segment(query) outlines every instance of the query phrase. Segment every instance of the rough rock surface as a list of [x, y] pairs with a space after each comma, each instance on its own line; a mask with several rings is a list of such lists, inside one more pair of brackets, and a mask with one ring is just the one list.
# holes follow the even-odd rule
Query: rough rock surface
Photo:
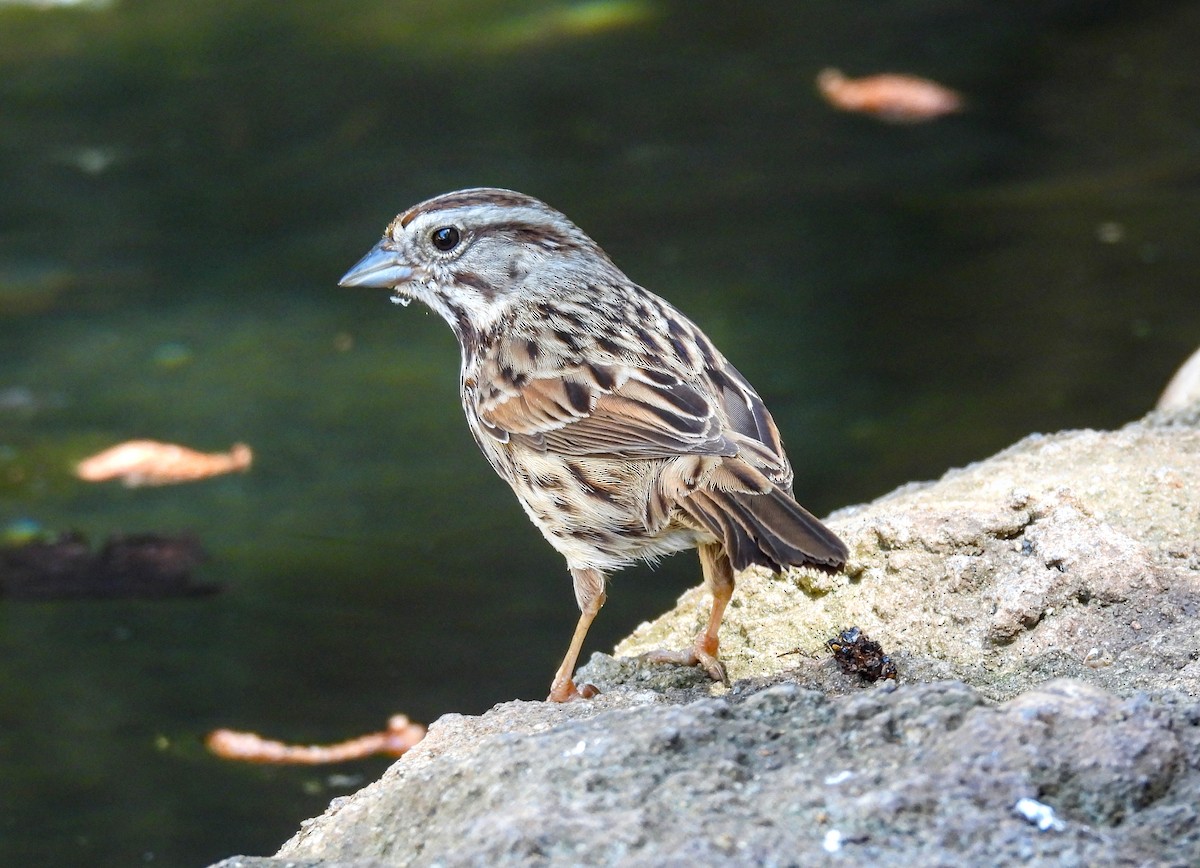
[[[1200, 413], [1195, 406], [1177, 415], [1156, 414], [1116, 432], [1080, 431], [1029, 437], [991, 459], [833, 515], [829, 521], [851, 547], [853, 562], [844, 576], [742, 574], [722, 635], [722, 653], [734, 682], [732, 690], [704, 682], [694, 671], [596, 655], [581, 674], [604, 691], [597, 700], [564, 705], [510, 701], [477, 718], [448, 714], [432, 725], [429, 736], [376, 782], [310, 821], [272, 858], [229, 858], [222, 867], [599, 864], [715, 864], [820, 865], [838, 862], [918, 866], [963, 864], [1200, 865]], [[882, 643], [899, 668], [899, 681], [866, 686], [836, 668], [823, 642], [852, 624]], [[704, 619], [703, 593], [694, 590], [670, 614], [640, 628], [618, 648], [618, 655], [687, 644]]]

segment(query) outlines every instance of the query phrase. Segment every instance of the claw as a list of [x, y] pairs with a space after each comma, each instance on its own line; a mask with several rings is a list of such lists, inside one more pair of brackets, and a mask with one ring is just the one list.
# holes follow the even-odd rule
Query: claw
[[719, 682], [728, 688], [730, 684], [726, 668], [722, 662], [714, 656], [702, 656], [698, 654], [697, 664], [701, 666], [709, 677], [714, 681]]
[[591, 699], [601, 692], [593, 685], [585, 682], [581, 687], [577, 687], [572, 679], [568, 678], [563, 682], [556, 681], [553, 685], [546, 701], [557, 703]]
[[729, 682], [726, 668], [716, 655], [716, 648], [709, 648], [702, 633], [691, 648], [679, 651], [658, 650], [640, 654], [638, 659], [657, 664], [670, 664], [686, 666], [700, 666], [711, 679], [728, 686]]

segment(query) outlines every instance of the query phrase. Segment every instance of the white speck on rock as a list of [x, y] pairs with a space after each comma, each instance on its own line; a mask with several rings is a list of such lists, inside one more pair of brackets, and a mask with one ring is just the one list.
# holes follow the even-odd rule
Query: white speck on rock
[[1014, 811], [1042, 831], [1064, 831], [1065, 823], [1056, 817], [1054, 809], [1050, 806], [1030, 798], [1020, 798], [1014, 806]]
[[581, 755], [586, 750], [587, 746], [586, 740], [581, 740], [570, 749], [564, 752], [563, 755], [567, 757]]

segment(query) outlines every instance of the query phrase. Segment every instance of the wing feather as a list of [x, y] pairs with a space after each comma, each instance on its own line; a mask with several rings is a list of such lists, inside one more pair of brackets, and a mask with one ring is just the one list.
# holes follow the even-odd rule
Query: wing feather
[[537, 448], [565, 455], [625, 458], [669, 458], [684, 454], [733, 456], [739, 449], [723, 432], [722, 417], [712, 402], [696, 389], [663, 372], [616, 366], [597, 371], [594, 367], [533, 379], [480, 404], [478, 415], [497, 439], [515, 438]]

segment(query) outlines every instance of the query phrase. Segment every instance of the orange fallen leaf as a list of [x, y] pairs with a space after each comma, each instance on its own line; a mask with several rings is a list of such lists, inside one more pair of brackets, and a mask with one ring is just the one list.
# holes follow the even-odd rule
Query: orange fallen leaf
[[255, 733], [223, 729], [214, 730], [207, 737], [205, 743], [210, 752], [221, 758], [248, 762], [309, 765], [332, 763], [362, 758], [378, 753], [394, 756], [401, 756], [426, 735], [426, 728], [401, 714], [390, 717], [386, 731], [366, 735], [332, 745], [292, 745], [264, 738]]
[[183, 446], [150, 440], [133, 440], [117, 445], [81, 461], [74, 469], [78, 478], [93, 482], [120, 479], [125, 486], [132, 487], [169, 484], [196, 480], [231, 472], [248, 470], [252, 461], [252, 451], [247, 445], [239, 443], [233, 445], [228, 453], [202, 453]]
[[965, 104], [962, 95], [931, 80], [905, 74], [886, 73], [856, 79], [848, 78], [837, 69], [827, 68], [818, 73], [817, 88], [829, 103], [840, 110], [868, 114], [889, 122], [902, 123], [920, 122], [962, 110]]

